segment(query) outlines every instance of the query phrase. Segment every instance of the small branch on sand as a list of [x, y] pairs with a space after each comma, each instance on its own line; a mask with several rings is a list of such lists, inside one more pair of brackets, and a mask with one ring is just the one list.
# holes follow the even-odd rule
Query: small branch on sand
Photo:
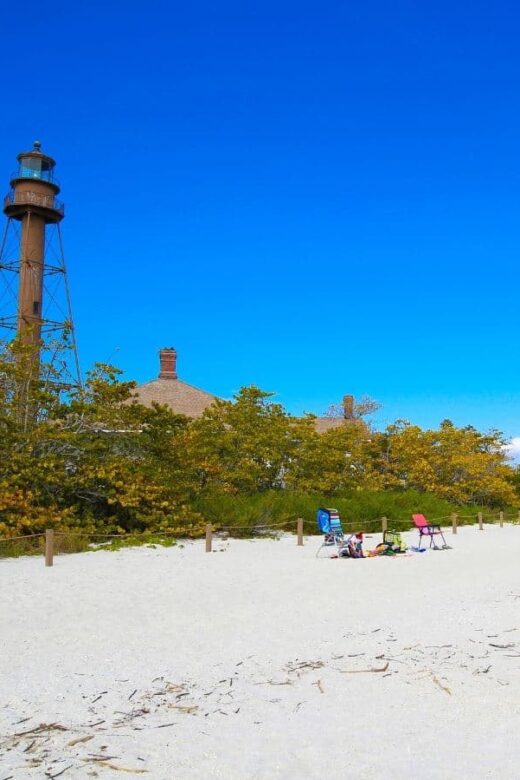
[[385, 672], [389, 666], [389, 661], [382, 667], [375, 667], [363, 669], [355, 670], [337, 670], [343, 673], [351, 674], [360, 673], [378, 673]]
[[57, 773], [51, 775], [49, 771], [45, 771], [45, 776], [52, 780], [64, 774], [68, 769], [72, 768], [73, 765], [69, 765]]
[[178, 711], [187, 714], [195, 714], [196, 711], [198, 711], [198, 705], [172, 705], [169, 707], [175, 709]]
[[317, 660], [319, 661], [311, 661], [296, 663], [291, 662], [287, 664], [285, 668], [290, 672], [297, 672], [303, 669], [316, 669], [321, 668], [325, 665], [323, 661]]
[[431, 674], [432, 680], [438, 687], [449, 695], [451, 696], [452, 695], [451, 691], [448, 687], [443, 685], [434, 674]]
[[317, 686], [319, 690], [323, 695], [324, 691], [324, 690], [322, 686], [321, 680], [318, 679], [318, 680], [313, 683], [312, 684]]
[[94, 738], [94, 735], [88, 735], [86, 736], [80, 737], [72, 740], [67, 743], [67, 745], [71, 747], [76, 745], [82, 743], [88, 742]]
[[89, 754], [89, 759], [96, 762], [101, 761], [111, 760], [120, 758], [120, 756], [114, 755], [101, 755]]
[[99, 761], [95, 763], [99, 766], [103, 766], [117, 771], [136, 774], [141, 774], [148, 773], [149, 770], [137, 768], [130, 768], [116, 765], [108, 761]]
[[49, 724], [41, 723], [39, 726], [32, 729], [14, 734], [13, 736], [17, 737], [24, 736], [28, 734], [35, 734], [42, 731], [58, 730], [63, 731], [67, 731], [68, 729], [58, 723], [53, 723]]

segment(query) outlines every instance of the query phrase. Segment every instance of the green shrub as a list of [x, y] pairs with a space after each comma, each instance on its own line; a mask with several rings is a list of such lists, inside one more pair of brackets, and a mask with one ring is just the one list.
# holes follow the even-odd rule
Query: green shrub
[[[432, 494], [412, 490], [404, 491], [375, 491], [359, 490], [342, 496], [326, 497], [322, 495], [285, 491], [273, 491], [251, 495], [240, 495], [218, 494], [197, 499], [193, 507], [216, 529], [226, 529], [233, 535], [250, 535], [264, 531], [263, 526], [276, 526], [281, 530], [294, 530], [296, 518], [304, 517], [304, 530], [306, 534], [317, 533], [315, 519], [316, 511], [320, 506], [337, 508], [347, 531], [352, 525], [352, 530], [375, 531], [380, 528], [380, 521], [383, 516], [387, 517], [390, 525], [398, 530], [410, 529], [412, 513], [422, 513], [432, 522], [449, 525], [452, 512], [460, 514], [460, 524], [471, 524], [477, 522], [477, 513], [482, 510], [485, 522], [498, 522], [498, 512], [484, 507], [460, 507]], [[510, 510], [506, 519], [511, 522], [516, 515], [516, 511]]]

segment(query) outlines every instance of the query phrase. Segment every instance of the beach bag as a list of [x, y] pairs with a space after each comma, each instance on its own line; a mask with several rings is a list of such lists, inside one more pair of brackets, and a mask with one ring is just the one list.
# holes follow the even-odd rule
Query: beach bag
[[381, 544], [388, 546], [393, 554], [397, 554], [406, 552], [407, 548], [406, 544], [403, 540], [400, 532], [392, 530], [388, 530], [383, 533], [383, 543]]

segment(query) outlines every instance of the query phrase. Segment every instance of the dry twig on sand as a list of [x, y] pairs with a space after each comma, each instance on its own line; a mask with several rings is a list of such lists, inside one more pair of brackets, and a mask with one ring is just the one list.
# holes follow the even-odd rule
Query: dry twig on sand
[[148, 773], [150, 770], [137, 768], [132, 768], [121, 766], [116, 765], [108, 761], [98, 761], [95, 763], [99, 766], [102, 766], [118, 771], [127, 773], [140, 774]]
[[343, 673], [351, 674], [360, 673], [378, 673], [385, 672], [389, 666], [389, 661], [382, 667], [376, 667], [354, 670], [337, 670]]
[[94, 735], [88, 735], [86, 736], [80, 737], [72, 740], [67, 743], [67, 745], [71, 747], [76, 745], [82, 743], [88, 742], [94, 738]]
[[432, 679], [435, 684], [442, 690], [451, 696], [451, 691], [448, 687], [443, 685], [438, 679], [435, 675], [432, 674]]
[[297, 663], [298, 662], [289, 662], [285, 667], [288, 672], [297, 672], [304, 669], [316, 669], [321, 668], [325, 665], [323, 661], [317, 660], [319, 661], [309, 661]]
[[174, 704], [169, 707], [185, 714], [194, 714], [199, 710], [198, 705], [180, 705]]
[[54, 730], [65, 731], [69, 730], [67, 728], [58, 723], [54, 723], [48, 724], [42, 723], [37, 727], [21, 732], [16, 733], [12, 736], [17, 737], [24, 736], [28, 734], [35, 734], [44, 731], [49, 731]]
[[450, 688], [442, 684], [435, 674], [430, 670], [424, 670], [424, 674], [428, 677], [430, 677], [434, 683], [442, 690], [446, 693], [451, 696], [452, 694]]
[[49, 778], [49, 780], [53, 780], [58, 777], [64, 774], [68, 769], [72, 768], [73, 765], [69, 765], [55, 774], [51, 774], [49, 770], [45, 772], [45, 776]]

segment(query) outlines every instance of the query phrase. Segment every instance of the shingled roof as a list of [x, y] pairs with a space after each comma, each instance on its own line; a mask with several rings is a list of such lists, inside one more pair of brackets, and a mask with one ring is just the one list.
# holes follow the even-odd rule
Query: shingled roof
[[182, 381], [177, 378], [176, 363], [177, 355], [176, 350], [171, 348], [160, 349], [160, 371], [158, 379], [146, 383], [137, 387], [135, 391], [136, 399], [145, 406], [151, 407], [154, 402], [170, 407], [174, 412], [193, 418], [200, 417], [205, 409], [209, 407], [215, 401], [217, 397], [207, 392]]
[[342, 427], [346, 423], [346, 419], [343, 417], [317, 417], [315, 420], [315, 429], [317, 433], [324, 433], [330, 430]]
[[[199, 417], [218, 397], [178, 379], [177, 374], [177, 351], [172, 347], [160, 349], [160, 372], [158, 378], [137, 387], [135, 391], [136, 400], [145, 406], [150, 407], [155, 403], [168, 406], [175, 412], [193, 418]], [[353, 409], [354, 399], [350, 394], [343, 397], [343, 416], [315, 417], [315, 428], [318, 433], [323, 433], [329, 430], [339, 428], [346, 424], [352, 424], [355, 420]]]

